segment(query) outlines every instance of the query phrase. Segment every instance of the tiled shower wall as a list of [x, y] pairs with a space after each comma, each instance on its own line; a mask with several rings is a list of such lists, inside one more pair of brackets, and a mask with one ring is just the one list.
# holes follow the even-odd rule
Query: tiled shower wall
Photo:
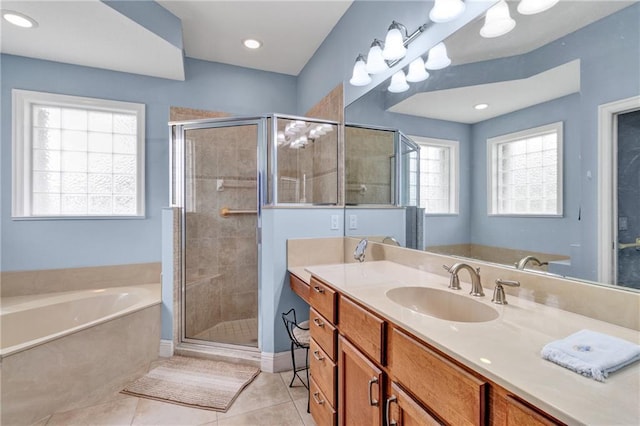
[[391, 167], [394, 151], [393, 132], [351, 127], [345, 127], [345, 156], [346, 182], [345, 195], [347, 204], [388, 204], [392, 203], [391, 188]]
[[219, 211], [225, 207], [234, 210], [257, 210], [256, 177], [257, 173], [256, 156], [257, 132], [255, 126], [238, 126], [232, 127], [191, 131], [187, 133], [187, 166], [196, 169], [194, 174], [187, 172], [187, 177], [186, 249], [185, 253], [186, 265], [186, 336], [191, 337], [221, 322], [257, 317], [258, 272], [256, 235], [257, 214], [232, 215], [223, 218]]

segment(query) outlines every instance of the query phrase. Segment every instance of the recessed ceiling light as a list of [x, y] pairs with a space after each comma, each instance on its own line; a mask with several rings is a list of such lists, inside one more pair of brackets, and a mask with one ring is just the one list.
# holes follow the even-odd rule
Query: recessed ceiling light
[[485, 103], [479, 103], [481, 104], [477, 104], [473, 107], [477, 110], [483, 110], [487, 108], [488, 108], [489, 105]]
[[32, 18], [28, 16], [18, 12], [7, 10], [2, 10], [2, 17], [8, 22], [19, 27], [24, 28], [34, 28], [38, 26], [38, 23]]
[[262, 43], [258, 40], [248, 38], [250, 39], [246, 39], [242, 42], [245, 47], [249, 49], [257, 49], [261, 47], [262, 45]]

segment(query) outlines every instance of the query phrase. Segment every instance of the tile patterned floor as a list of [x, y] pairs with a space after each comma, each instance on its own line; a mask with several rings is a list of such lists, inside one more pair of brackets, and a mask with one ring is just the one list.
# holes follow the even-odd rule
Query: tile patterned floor
[[258, 325], [257, 318], [252, 318], [222, 322], [194, 336], [192, 338], [215, 342], [240, 345], [252, 346], [257, 347]]
[[161, 425], [184, 426], [197, 425], [218, 426], [269, 425], [315, 426], [313, 419], [306, 411], [307, 403], [307, 390], [297, 379], [292, 389], [288, 387], [293, 372], [273, 373], [261, 372], [256, 378], [238, 397], [226, 413], [196, 409], [121, 394], [117, 394], [100, 404], [64, 412], [59, 412], [35, 424], [38, 426], [104, 425], [106, 426]]

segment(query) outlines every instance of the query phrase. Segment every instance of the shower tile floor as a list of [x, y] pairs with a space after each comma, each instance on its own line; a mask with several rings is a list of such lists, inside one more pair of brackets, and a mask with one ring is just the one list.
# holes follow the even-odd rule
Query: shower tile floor
[[99, 404], [87, 407], [57, 413], [36, 423], [37, 426], [74, 425], [84, 426], [89, 425], [107, 425], [112, 426], [129, 425], [172, 425], [179, 426], [202, 425], [212, 426], [247, 425], [276, 425], [315, 426], [315, 422], [307, 412], [307, 390], [297, 379], [292, 389], [288, 387], [293, 373], [290, 371], [281, 373], [269, 373], [261, 372], [256, 378], [238, 397], [226, 413], [192, 408], [120, 394], [116, 394]]
[[204, 340], [214, 342], [257, 347], [258, 325], [257, 318], [245, 319], [221, 322], [206, 330], [193, 336], [194, 339]]

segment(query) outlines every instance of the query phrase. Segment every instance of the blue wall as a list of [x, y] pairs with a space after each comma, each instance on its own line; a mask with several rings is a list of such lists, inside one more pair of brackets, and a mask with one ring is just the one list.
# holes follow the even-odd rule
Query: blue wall
[[[0, 69], [2, 77], [1, 90], [2, 126], [1, 135], [2, 249], [1, 270], [6, 271], [76, 267], [150, 262], [159, 262], [161, 258], [161, 209], [168, 205], [169, 190], [168, 133], [169, 107], [176, 106], [221, 111], [247, 115], [270, 112], [295, 113], [296, 78], [291, 76], [190, 59], [185, 61], [186, 81], [182, 82], [7, 55], [2, 55]], [[11, 92], [13, 88], [144, 103], [146, 108], [146, 218], [126, 220], [11, 220]]]

